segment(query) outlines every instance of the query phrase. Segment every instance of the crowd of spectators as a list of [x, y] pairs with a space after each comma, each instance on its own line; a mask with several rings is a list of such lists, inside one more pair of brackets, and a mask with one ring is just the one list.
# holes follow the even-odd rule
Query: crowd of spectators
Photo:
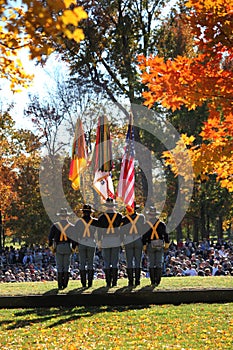
[[[171, 242], [168, 252], [164, 254], [164, 260], [163, 277], [184, 276], [233, 276], [233, 242], [230, 240], [218, 240], [215, 242], [205, 239], [197, 244], [188, 239], [185, 241], [181, 241], [177, 243]], [[52, 281], [56, 280], [56, 265], [54, 256], [47, 246], [40, 246], [34, 245], [30, 246], [24, 245], [17, 249], [12, 245], [1, 248], [0, 257], [0, 282], [25, 282]], [[95, 279], [105, 279], [103, 261], [101, 251], [96, 250], [94, 263]], [[70, 279], [76, 280], [80, 280], [79, 267], [79, 257], [77, 252], [72, 255], [70, 274]], [[122, 248], [119, 259], [119, 278], [126, 278], [126, 263], [124, 250]], [[148, 277], [148, 262], [147, 255], [143, 252], [142, 261], [142, 277]]]

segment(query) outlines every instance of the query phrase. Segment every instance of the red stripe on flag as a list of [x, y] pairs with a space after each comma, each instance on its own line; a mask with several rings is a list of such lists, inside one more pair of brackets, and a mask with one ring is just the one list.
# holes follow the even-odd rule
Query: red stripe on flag
[[127, 210], [134, 208], [134, 203], [135, 199], [134, 188], [135, 181], [134, 172], [134, 143], [133, 145], [134, 139], [132, 121], [130, 121], [130, 123], [128, 127], [128, 130], [126, 140], [126, 144], [125, 153], [122, 160], [121, 167], [120, 177], [119, 181], [118, 186], [117, 196], [122, 199], [126, 206]]

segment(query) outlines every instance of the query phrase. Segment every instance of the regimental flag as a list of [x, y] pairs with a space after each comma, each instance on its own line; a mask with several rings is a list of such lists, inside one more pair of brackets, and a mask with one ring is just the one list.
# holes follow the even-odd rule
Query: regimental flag
[[94, 178], [93, 187], [100, 196], [105, 200], [109, 197], [114, 199], [114, 189], [111, 175], [111, 171], [113, 166], [112, 157], [112, 149], [110, 133], [107, 116], [101, 116], [98, 121], [97, 131], [96, 135], [95, 156], [95, 174]]
[[126, 206], [126, 208], [129, 213], [133, 211], [134, 207], [135, 196], [134, 191], [135, 178], [134, 165], [135, 152], [134, 145], [134, 135], [133, 118], [130, 113], [130, 118], [128, 128], [126, 139], [125, 153], [124, 153], [121, 164], [121, 168], [120, 175], [117, 192], [117, 196], [123, 201]]
[[85, 135], [83, 129], [82, 122], [80, 118], [78, 118], [76, 125], [75, 134], [72, 148], [71, 165], [70, 163], [69, 179], [72, 183], [71, 185], [74, 190], [78, 190], [80, 187], [80, 174], [83, 172], [87, 165], [87, 157], [86, 146]]

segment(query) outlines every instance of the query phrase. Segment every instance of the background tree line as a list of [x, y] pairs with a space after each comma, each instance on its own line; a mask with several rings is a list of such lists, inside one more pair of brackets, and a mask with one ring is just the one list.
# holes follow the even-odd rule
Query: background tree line
[[[81, 41], [63, 36], [59, 37], [59, 42], [55, 40], [51, 46], [70, 67], [70, 76], [62, 80], [57, 77], [54, 92], [50, 91], [49, 97], [42, 100], [37, 96], [31, 96], [31, 100], [25, 111], [25, 117], [32, 119], [36, 132], [15, 129], [9, 110], [1, 113], [3, 143], [1, 162], [1, 208], [5, 232], [13, 233], [29, 242], [45, 242], [51, 222], [44, 209], [40, 194], [39, 181], [39, 166], [46, 147], [46, 156], [52, 162], [54, 169], [54, 180], [56, 175], [56, 162], [63, 162], [63, 184], [66, 197], [74, 210], [78, 213], [79, 203], [83, 201], [82, 193], [72, 191], [68, 180], [69, 164], [69, 149], [65, 147], [73, 136], [76, 119], [78, 115], [82, 117], [90, 153], [93, 149], [97, 119], [101, 113], [107, 113], [111, 123], [111, 129], [114, 135], [124, 135], [130, 104], [142, 105], [144, 101], [143, 93], [150, 91], [141, 78], [139, 67], [138, 55], [161, 57], [166, 62], [181, 56], [191, 59], [204, 49], [197, 46], [191, 22], [186, 19], [193, 8], [186, 7], [183, 1], [176, 2], [165, 17], [163, 10], [168, 1], [117, 0], [113, 1], [76, 1], [78, 8], [82, 7], [86, 12], [88, 17], [79, 22], [78, 26], [83, 30], [84, 37]], [[207, 176], [195, 178], [193, 196], [188, 210], [183, 220], [171, 236], [177, 240], [188, 237], [196, 241], [211, 236], [220, 237], [231, 234], [232, 195], [228, 188], [222, 187], [216, 173]], [[135, 138], [138, 143], [146, 146], [146, 157], [136, 146], [136, 198], [141, 204], [148, 200], [156, 205], [158, 201], [159, 176], [152, 173], [153, 163], [151, 152], [163, 162], [165, 180], [167, 185], [167, 194], [164, 208], [165, 220], [172, 211], [177, 193], [177, 179], [171, 165], [162, 158], [166, 147], [155, 137], [139, 127], [135, 129]], [[209, 115], [209, 109], [206, 100], [198, 104], [195, 109], [191, 109], [184, 104], [179, 109], [175, 109], [167, 103], [168, 108], [161, 104], [161, 100], [154, 99], [151, 108], [159, 118], [167, 118], [180, 134], [195, 137], [196, 146], [203, 142], [201, 133]], [[119, 115], [110, 115], [110, 108], [106, 110], [106, 101], [113, 103], [119, 111]], [[59, 199], [52, 204], [55, 213], [60, 206]], [[135, 119], [145, 117], [150, 124], [149, 116], [138, 115], [135, 109]], [[66, 140], [59, 135], [59, 130], [65, 130], [67, 136]], [[148, 160], [145, 167], [141, 170], [142, 156]], [[114, 175], [116, 180], [119, 168], [117, 161]], [[87, 191], [87, 199], [94, 195], [91, 191]], [[148, 188], [158, 189], [148, 194]], [[225, 65], [225, 70], [229, 70], [230, 63]], [[72, 33], [76, 25], [70, 24]], [[39, 1], [45, 7], [47, 2]], [[70, 1], [70, 8], [73, 12], [73, 6]], [[231, 146], [232, 139], [228, 137]], [[43, 59], [48, 55], [44, 53]]]

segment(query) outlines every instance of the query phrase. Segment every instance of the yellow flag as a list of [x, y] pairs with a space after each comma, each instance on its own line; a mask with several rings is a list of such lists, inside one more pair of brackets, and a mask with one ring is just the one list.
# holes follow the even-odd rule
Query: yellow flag
[[85, 135], [83, 130], [82, 123], [80, 118], [78, 118], [76, 125], [76, 127], [74, 139], [72, 149], [72, 157], [70, 167], [69, 175], [69, 179], [72, 183], [72, 188], [77, 191], [80, 187], [80, 174], [83, 172], [87, 165], [87, 157], [86, 146]]

